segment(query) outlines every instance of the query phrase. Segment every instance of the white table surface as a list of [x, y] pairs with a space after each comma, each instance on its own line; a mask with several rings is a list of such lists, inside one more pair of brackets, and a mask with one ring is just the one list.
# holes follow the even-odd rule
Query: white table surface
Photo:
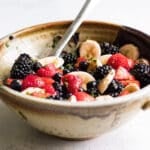
[[[116, 130], [97, 138], [91, 140], [85, 141], [67, 141], [43, 134], [32, 128], [23, 122], [2, 103], [0, 101], [0, 150], [42, 150], [150, 150], [150, 111], [142, 111], [129, 122], [125, 125]], [[41, 23], [54, 21], [63, 20], [73, 19], [77, 13], [79, 8], [83, 5], [83, 0], [0, 0], [0, 38], [10, 33], [25, 27]], [[149, 0], [103, 0], [100, 4], [96, 6], [92, 13], [86, 18], [89, 20], [99, 20], [121, 24], [124, 24], [138, 29], [150, 34], [150, 4]]]

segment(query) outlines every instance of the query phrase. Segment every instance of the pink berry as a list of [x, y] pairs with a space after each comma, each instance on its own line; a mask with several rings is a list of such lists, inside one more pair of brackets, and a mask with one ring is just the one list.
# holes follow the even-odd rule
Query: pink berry
[[25, 89], [29, 87], [37, 87], [41, 88], [44, 87], [45, 84], [41, 77], [38, 76], [33, 74], [29, 74], [31, 75], [27, 75], [24, 79], [22, 83], [22, 89]]
[[54, 64], [50, 64], [48, 65], [47, 65], [43, 67], [41, 67], [38, 71], [37, 69], [37, 74], [42, 77], [53, 77], [56, 73], [56, 66], [55, 68]]
[[78, 91], [80, 87], [82, 81], [81, 80], [79, 77], [71, 74], [66, 74], [63, 78], [64, 85], [65, 83], [67, 87], [69, 92], [74, 93]]

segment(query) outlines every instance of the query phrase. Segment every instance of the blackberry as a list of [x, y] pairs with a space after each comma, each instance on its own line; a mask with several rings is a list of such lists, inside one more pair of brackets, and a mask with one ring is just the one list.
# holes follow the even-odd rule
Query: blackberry
[[34, 61], [33, 67], [33, 71], [35, 71], [35, 72], [42, 67], [42, 64], [41, 63], [36, 61], [35, 63]]
[[63, 98], [58, 94], [54, 95], [53, 95], [47, 98], [50, 99], [51, 98], [55, 100], [62, 100]]
[[53, 77], [53, 79], [59, 83], [61, 82], [62, 74], [58, 73], [56, 73]]
[[139, 64], [136, 64], [132, 70], [131, 68], [131, 74], [134, 75], [135, 78], [140, 81], [141, 87], [143, 87], [149, 84], [150, 84], [150, 65], [144, 64], [145, 63], [141, 64], [143, 63]]
[[118, 96], [124, 87], [120, 82], [114, 79], [113, 79], [108, 88], [105, 92], [104, 94], [107, 94], [113, 97], [114, 97]]
[[65, 99], [67, 99], [73, 94], [68, 91], [66, 86], [64, 84], [62, 87], [62, 97]]
[[65, 97], [64, 95], [63, 98], [68, 99], [72, 96], [72, 93], [66, 93]]
[[88, 82], [87, 85], [87, 93], [88, 93], [93, 96], [96, 97], [99, 95], [99, 92], [97, 88], [97, 82], [95, 81], [90, 81], [92, 82]]
[[54, 82], [53, 84], [53, 88], [54, 87], [56, 91], [61, 92], [62, 92], [62, 85], [58, 82]]
[[104, 42], [100, 44], [100, 46], [102, 50], [102, 55], [107, 54], [114, 54], [119, 52], [119, 47], [116, 46], [112, 44], [107, 42]]
[[108, 65], [105, 65], [97, 67], [95, 73], [94, 71], [94, 76], [97, 80], [101, 79], [100, 80], [104, 78], [109, 72], [112, 68], [112, 67]]
[[83, 71], [87, 71], [89, 64], [88, 62], [84, 61], [83, 61], [79, 63], [79, 70]]
[[63, 75], [64, 75], [70, 72], [70, 70], [66, 68], [64, 68], [63, 71]]
[[25, 54], [21, 54], [18, 58], [13, 65], [10, 73], [10, 77], [16, 79], [22, 79], [27, 76], [27, 75], [32, 73], [33, 72], [32, 67], [33, 69], [33, 63], [34, 63], [30, 56], [29, 55], [24, 53]]
[[55, 82], [52, 84], [54, 88], [55, 89], [57, 94], [49, 97], [49, 98], [53, 98], [55, 100], [62, 100], [63, 99], [63, 95], [62, 90], [63, 92], [62, 85], [61, 86], [59, 82]]
[[22, 85], [20, 80], [15, 79], [11, 82], [10, 87], [11, 88], [17, 91], [21, 91], [21, 89]]
[[63, 73], [65, 74], [73, 71], [77, 71], [78, 69], [73, 66], [73, 64], [67, 64], [64, 68]]
[[68, 64], [72, 64], [73, 65], [76, 61], [77, 57], [71, 53], [63, 52], [62, 51], [62, 55], [61, 55], [64, 60], [64, 66], [66, 66]]

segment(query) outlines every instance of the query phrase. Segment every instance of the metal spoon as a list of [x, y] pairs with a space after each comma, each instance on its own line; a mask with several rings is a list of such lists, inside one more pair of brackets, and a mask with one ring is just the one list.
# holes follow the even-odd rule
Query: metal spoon
[[59, 57], [62, 51], [68, 42], [76, 31], [83, 21], [88, 11], [89, 12], [93, 7], [94, 6], [101, 0], [86, 0], [83, 6], [77, 16], [73, 22], [67, 30], [61, 40], [59, 41], [54, 50], [55, 54], [54, 55], [58, 57]]

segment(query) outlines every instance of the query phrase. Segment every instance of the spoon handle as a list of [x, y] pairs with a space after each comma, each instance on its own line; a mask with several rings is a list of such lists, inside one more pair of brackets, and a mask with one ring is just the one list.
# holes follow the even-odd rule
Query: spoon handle
[[67, 30], [61, 40], [59, 41], [54, 50], [55, 54], [55, 56], [59, 57], [62, 51], [68, 42], [76, 31], [84, 19], [88, 11], [89, 10], [91, 10], [89, 9], [97, 3], [94, 2], [99, 1], [101, 0], [86, 0], [79, 13], [73, 22]]

